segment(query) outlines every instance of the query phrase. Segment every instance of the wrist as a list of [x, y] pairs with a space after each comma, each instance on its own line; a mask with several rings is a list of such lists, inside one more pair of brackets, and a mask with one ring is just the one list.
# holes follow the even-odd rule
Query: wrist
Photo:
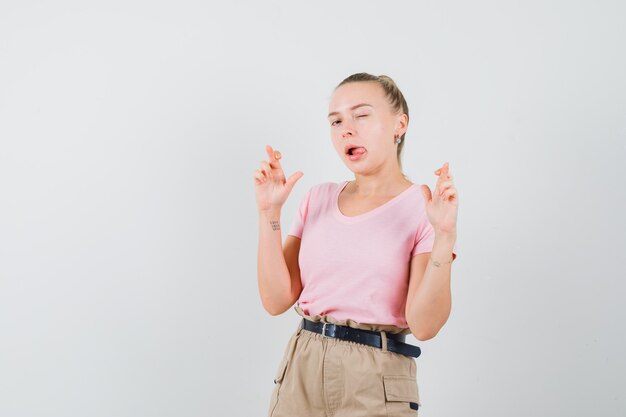
[[277, 208], [273, 208], [258, 210], [259, 217], [267, 217], [276, 218], [280, 217], [281, 213], [281, 208], [279, 207]]
[[435, 241], [438, 241], [444, 243], [449, 243], [453, 244], [456, 242], [457, 236], [456, 231], [450, 232], [443, 232], [435, 230]]

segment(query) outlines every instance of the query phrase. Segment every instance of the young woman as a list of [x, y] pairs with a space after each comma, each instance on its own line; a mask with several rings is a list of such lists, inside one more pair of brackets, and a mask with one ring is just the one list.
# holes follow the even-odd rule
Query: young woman
[[298, 302], [294, 309], [302, 318], [287, 345], [276, 373], [268, 415], [272, 417], [415, 416], [420, 405], [415, 359], [420, 353], [419, 347], [404, 342], [406, 334], [412, 333], [418, 340], [427, 340], [435, 336], [448, 319], [451, 306], [450, 282], [452, 261], [456, 258], [456, 227], [458, 196], [447, 162], [434, 172], [438, 177], [433, 194], [427, 185], [416, 186], [402, 172], [400, 158], [409, 119], [407, 101], [390, 77], [358, 73], [343, 80], [335, 89], [330, 101], [328, 118], [333, 146], [341, 159], [354, 174], [355, 180], [317, 184], [310, 188], [300, 203], [297, 215], [283, 246], [280, 225], [280, 209], [303, 172], [297, 172], [286, 178], [279, 161], [281, 154], [267, 145], [268, 158], [254, 174], [256, 198], [259, 212], [258, 285], [263, 306], [272, 315], [281, 314]]

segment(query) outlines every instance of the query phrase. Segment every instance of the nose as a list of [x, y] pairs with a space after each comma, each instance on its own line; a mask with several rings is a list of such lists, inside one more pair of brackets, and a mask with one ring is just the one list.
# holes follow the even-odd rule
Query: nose
[[352, 130], [352, 128], [344, 122], [342, 128], [341, 134], [342, 138], [346, 138], [353, 135]]

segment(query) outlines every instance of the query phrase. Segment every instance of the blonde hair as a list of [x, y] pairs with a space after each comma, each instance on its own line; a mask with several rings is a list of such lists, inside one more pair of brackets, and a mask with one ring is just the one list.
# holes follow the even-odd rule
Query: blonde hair
[[[395, 82], [388, 75], [380, 75], [378, 76], [363, 72], [353, 74], [346, 78], [334, 88], [336, 89], [342, 85], [352, 82], [377, 82], [382, 88], [394, 113], [402, 113], [407, 115], [407, 123], [408, 125], [409, 112], [408, 105], [402, 93]], [[405, 178], [407, 177], [402, 171], [401, 153], [404, 145], [406, 132], [400, 137], [401, 141], [397, 147], [397, 157], [399, 166], [402, 173]]]

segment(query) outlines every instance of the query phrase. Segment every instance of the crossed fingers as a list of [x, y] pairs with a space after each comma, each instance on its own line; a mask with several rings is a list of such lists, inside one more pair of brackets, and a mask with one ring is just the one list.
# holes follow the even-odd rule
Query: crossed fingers
[[450, 201], [455, 199], [457, 196], [457, 191], [454, 186], [453, 177], [449, 172], [449, 164], [447, 161], [443, 166], [443, 167], [436, 170], [435, 174], [439, 176], [435, 189], [435, 194], [445, 201], [449, 199]]
[[284, 175], [279, 159], [281, 158], [281, 154], [278, 150], [274, 150], [270, 145], [266, 145], [266, 152], [270, 161], [262, 160], [261, 163], [261, 169], [256, 171], [261, 173], [265, 179], [273, 179], [276, 177], [277, 179], [284, 180]]

